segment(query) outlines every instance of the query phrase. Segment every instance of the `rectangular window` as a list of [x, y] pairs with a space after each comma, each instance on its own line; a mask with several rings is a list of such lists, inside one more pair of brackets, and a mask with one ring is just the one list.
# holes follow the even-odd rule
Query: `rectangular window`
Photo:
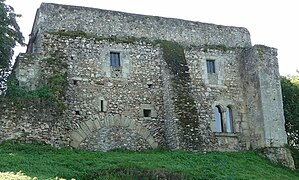
[[214, 73], [216, 73], [215, 64], [215, 60], [209, 60], [205, 61], [207, 62], [207, 72], [211, 74]]
[[116, 52], [110, 52], [110, 64], [112, 67], [116, 67], [116, 68], [121, 66], [120, 63], [120, 53]]

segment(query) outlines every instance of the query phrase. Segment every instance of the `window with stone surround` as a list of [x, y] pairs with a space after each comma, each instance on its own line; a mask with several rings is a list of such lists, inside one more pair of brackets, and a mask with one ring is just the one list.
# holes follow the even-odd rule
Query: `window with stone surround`
[[111, 76], [114, 78], [121, 78], [122, 76], [122, 70], [121, 61], [120, 57], [121, 57], [119, 52], [110, 52], [110, 62], [111, 72]]
[[215, 60], [206, 60], [207, 67], [207, 71], [209, 74], [213, 74], [216, 73], [215, 62]]
[[104, 112], [104, 100], [100, 100], [100, 112]]
[[232, 107], [229, 105], [226, 107], [224, 109], [222, 105], [218, 105], [214, 107], [215, 125], [215, 131], [219, 133], [233, 133], [233, 114]]
[[152, 104], [141, 104], [140, 111], [140, 117], [145, 118], [155, 118], [157, 117], [157, 113], [155, 109], [155, 106]]
[[100, 112], [107, 112], [107, 101], [102, 97], [98, 97], [96, 101], [97, 103], [97, 110]]
[[151, 109], [143, 109], [143, 116], [146, 117], [151, 117]]

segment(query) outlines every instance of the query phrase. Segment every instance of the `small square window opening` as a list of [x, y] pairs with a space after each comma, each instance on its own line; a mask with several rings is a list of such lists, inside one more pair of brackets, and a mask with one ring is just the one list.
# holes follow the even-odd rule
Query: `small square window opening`
[[149, 109], [144, 109], [143, 112], [144, 117], [151, 117], [151, 110]]

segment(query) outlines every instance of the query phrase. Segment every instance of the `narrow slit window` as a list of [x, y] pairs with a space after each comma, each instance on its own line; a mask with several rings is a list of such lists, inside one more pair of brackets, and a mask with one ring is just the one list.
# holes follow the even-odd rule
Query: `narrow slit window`
[[78, 81], [77, 80], [73, 80], [73, 85], [78, 85]]
[[207, 65], [207, 72], [210, 74], [216, 73], [215, 62], [215, 60], [208, 60], [206, 61]]
[[112, 67], [116, 68], [121, 66], [120, 63], [120, 53], [116, 52], [110, 52], [110, 63], [111, 67]]
[[151, 110], [149, 109], [144, 109], [143, 112], [144, 117], [151, 117]]
[[100, 103], [100, 112], [104, 112], [104, 100], [101, 100]]

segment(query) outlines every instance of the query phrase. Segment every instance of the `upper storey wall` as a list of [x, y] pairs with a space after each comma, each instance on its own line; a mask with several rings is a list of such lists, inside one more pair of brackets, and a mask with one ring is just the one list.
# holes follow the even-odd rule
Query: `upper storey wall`
[[246, 47], [251, 46], [250, 35], [246, 28], [224, 26], [190, 21], [152, 16], [139, 15], [113, 11], [82, 7], [43, 3], [40, 8], [37, 14], [34, 25], [38, 27], [33, 27], [33, 31], [39, 29], [42, 31], [50, 31], [50, 32], [63, 30], [70, 31], [81, 30], [85, 32], [102, 36], [106, 36], [113, 35], [121, 37], [129, 36], [140, 37], [145, 37], [152, 40], [159, 39], [175, 41], [187, 45], [203, 45], [207, 44], [220, 45], [224, 45], [230, 47]]

